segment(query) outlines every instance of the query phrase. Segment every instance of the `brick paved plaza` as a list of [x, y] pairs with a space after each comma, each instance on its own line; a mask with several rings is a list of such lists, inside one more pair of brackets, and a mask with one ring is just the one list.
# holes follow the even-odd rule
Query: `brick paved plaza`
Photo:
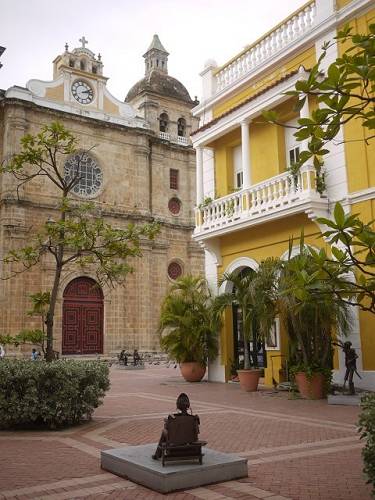
[[[271, 500], [294, 499], [366, 500], [370, 498], [370, 489], [366, 484], [362, 472], [361, 447], [355, 425], [359, 409], [352, 407], [328, 406], [326, 401], [307, 401], [289, 398], [288, 394], [262, 390], [257, 393], [243, 393], [237, 384], [185, 383], [179, 375], [179, 369], [154, 366], [141, 371], [125, 371], [111, 368], [112, 385], [103, 405], [96, 412], [92, 422], [79, 427], [57, 432], [0, 432], [0, 499], [73, 499], [78, 498], [101, 499], [157, 499], [165, 497], [181, 500], [200, 499], [214, 500], [235, 498], [246, 499], [265, 498]], [[162, 495], [100, 470], [100, 450], [116, 447], [154, 442], [158, 440], [165, 416], [173, 411], [176, 398], [180, 392], [187, 392], [191, 400], [193, 411], [201, 416], [201, 438], [207, 440], [210, 448], [235, 453], [248, 458], [249, 477], [242, 480], [226, 482], [167, 495]]]

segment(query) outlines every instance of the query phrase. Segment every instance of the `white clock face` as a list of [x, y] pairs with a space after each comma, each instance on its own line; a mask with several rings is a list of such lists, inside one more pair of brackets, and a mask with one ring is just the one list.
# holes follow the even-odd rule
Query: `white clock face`
[[73, 83], [71, 88], [74, 98], [81, 104], [88, 104], [92, 102], [94, 97], [92, 87], [91, 89], [90, 85], [85, 82], [81, 80], [78, 80]]

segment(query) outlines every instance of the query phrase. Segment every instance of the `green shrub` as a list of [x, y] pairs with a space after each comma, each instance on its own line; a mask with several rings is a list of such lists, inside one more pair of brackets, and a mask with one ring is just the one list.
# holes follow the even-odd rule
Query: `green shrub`
[[28, 360], [9, 360], [5, 359], [0, 362], [0, 428], [42, 426], [53, 428], [75, 424], [90, 418], [95, 408], [101, 404], [106, 391], [109, 387], [109, 367], [101, 362], [71, 361], [60, 360], [48, 363]]
[[363, 448], [362, 455], [364, 462], [364, 471], [368, 478], [368, 483], [372, 484], [374, 497], [375, 495], [375, 394], [367, 394], [361, 398], [361, 405], [362, 411], [359, 420], [359, 431], [361, 435], [361, 439], [365, 439], [366, 441], [365, 447]]

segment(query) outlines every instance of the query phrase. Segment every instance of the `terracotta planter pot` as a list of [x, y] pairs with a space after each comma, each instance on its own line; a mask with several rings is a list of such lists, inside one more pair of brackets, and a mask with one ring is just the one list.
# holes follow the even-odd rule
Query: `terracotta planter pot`
[[325, 389], [324, 385], [325, 380], [323, 374], [319, 373], [314, 374], [312, 378], [308, 379], [305, 372], [298, 372], [295, 376], [296, 383], [301, 396], [306, 399], [323, 399], [325, 396]]
[[238, 375], [240, 383], [240, 387], [244, 390], [248, 392], [252, 392], [257, 391], [258, 387], [259, 379], [262, 371], [258, 369], [251, 369], [249, 370], [237, 370]]
[[204, 377], [206, 370], [206, 366], [202, 365], [197, 362], [187, 362], [183, 363], [180, 363], [180, 370], [183, 377], [186, 381], [191, 382], [199, 382]]

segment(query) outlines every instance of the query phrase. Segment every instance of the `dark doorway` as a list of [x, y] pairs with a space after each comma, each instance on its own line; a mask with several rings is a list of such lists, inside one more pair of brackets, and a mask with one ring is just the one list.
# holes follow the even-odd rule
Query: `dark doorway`
[[62, 354], [99, 354], [103, 353], [103, 296], [102, 291], [98, 284], [92, 279], [85, 277], [81, 277], [73, 280], [68, 284], [64, 292], [63, 297]]
[[[244, 366], [244, 350], [243, 333], [242, 311], [238, 304], [233, 303], [232, 307], [233, 319], [233, 347], [234, 357], [233, 361], [235, 369], [242, 369]], [[253, 366], [257, 365], [261, 368], [267, 367], [267, 359], [264, 340], [259, 338], [257, 322], [254, 319], [253, 328], [254, 342], [253, 339], [248, 340], [250, 356], [250, 361]], [[240, 271], [240, 276], [244, 276], [253, 272], [252, 268], [245, 268]]]

